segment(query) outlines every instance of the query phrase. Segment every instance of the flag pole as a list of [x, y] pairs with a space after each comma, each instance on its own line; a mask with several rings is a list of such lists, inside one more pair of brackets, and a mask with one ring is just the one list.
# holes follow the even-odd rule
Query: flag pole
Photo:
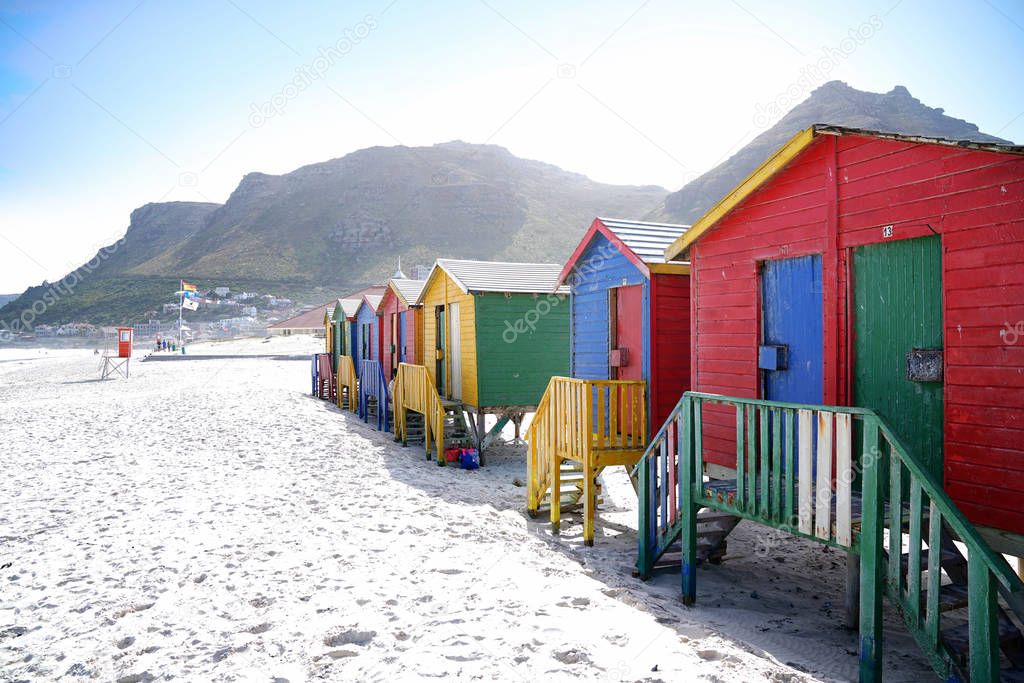
[[184, 281], [180, 279], [179, 316], [178, 341], [179, 348], [182, 344], [182, 316], [184, 296]]

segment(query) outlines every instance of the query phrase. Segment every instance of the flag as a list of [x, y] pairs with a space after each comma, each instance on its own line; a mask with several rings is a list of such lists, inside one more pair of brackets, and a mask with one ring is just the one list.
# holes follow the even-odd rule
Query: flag
[[198, 310], [199, 304], [197, 301], [187, 298], [183, 300], [181, 304], [183, 308], [194, 311]]
[[197, 292], [197, 286], [182, 280], [182, 289], [186, 292]]

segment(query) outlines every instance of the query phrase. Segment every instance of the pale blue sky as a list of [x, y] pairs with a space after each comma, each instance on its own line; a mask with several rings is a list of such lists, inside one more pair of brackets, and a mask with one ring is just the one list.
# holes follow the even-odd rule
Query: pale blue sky
[[[543, 160], [606, 182], [662, 185], [673, 190], [712, 166], [773, 122], [760, 115], [774, 103], [790, 106], [826, 79], [838, 78], [859, 89], [884, 92], [901, 83], [921, 100], [1005, 138], [1024, 142], [1024, 4], [1018, 0], [966, 2], [885, 1], [856, 3], [676, 2], [668, 0], [560, 3], [499, 0], [281, 3], [261, 0], [38, 2], [6, 0], [0, 11], [0, 293], [60, 277], [124, 233], [131, 209], [150, 201], [224, 200], [246, 171], [280, 173], [373, 145], [426, 145], [453, 139], [500, 144], [521, 156]], [[827, 53], [832, 55], [827, 76], [805, 75]], [[298, 77], [309, 85], [299, 90], [289, 87]], [[858, 28], [868, 38], [847, 39]]]

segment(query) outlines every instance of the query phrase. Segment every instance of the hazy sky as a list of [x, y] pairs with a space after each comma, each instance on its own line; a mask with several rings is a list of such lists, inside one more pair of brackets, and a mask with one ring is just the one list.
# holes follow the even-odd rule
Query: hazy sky
[[544, 160], [604, 182], [661, 185], [673, 190], [729, 155], [823, 82], [836, 77], [859, 89], [884, 92], [902, 83], [919, 99], [1004, 138], [1024, 142], [1024, 4], [1018, 1], [936, 2], [913, 0], [852, 3], [631, 1], [515, 2], [508, 0], [333, 2], [284, 2], [257, 0], [38, 2], [0, 1], [0, 292], [14, 292], [47, 279], [54, 281], [124, 233], [131, 210], [149, 201], [224, 201], [246, 171], [280, 173], [373, 145], [427, 145], [454, 139], [503, 145], [519, 156]]

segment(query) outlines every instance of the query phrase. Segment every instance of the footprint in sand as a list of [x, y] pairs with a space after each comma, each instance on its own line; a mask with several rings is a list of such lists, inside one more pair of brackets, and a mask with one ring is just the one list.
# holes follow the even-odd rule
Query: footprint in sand
[[324, 639], [324, 644], [329, 647], [339, 647], [345, 645], [356, 645], [365, 646], [369, 644], [377, 635], [376, 631], [369, 631], [347, 630], [333, 635], [329, 636]]

